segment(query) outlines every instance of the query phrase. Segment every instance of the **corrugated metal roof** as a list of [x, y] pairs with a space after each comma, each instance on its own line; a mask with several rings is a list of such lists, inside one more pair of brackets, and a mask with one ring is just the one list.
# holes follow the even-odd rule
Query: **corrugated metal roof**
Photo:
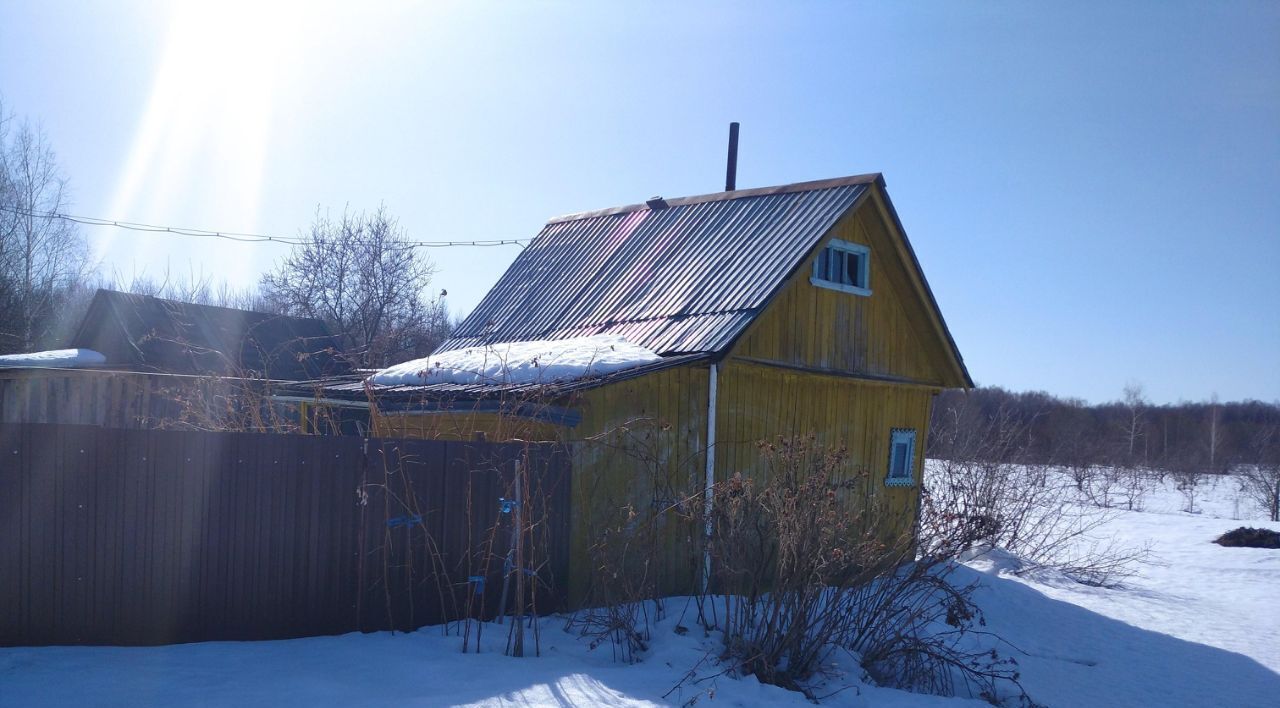
[[438, 352], [486, 343], [566, 338], [604, 333], [619, 334], [662, 355], [721, 351], [727, 349], [829, 229], [861, 198], [878, 175], [856, 177], [668, 200], [666, 209], [636, 205], [552, 219]]

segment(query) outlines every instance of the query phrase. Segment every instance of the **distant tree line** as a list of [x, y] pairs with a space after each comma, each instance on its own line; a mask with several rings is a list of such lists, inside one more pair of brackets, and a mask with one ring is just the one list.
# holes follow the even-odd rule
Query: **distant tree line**
[[[1147, 401], [1140, 386], [1129, 385], [1119, 400], [1092, 406], [1078, 399], [1056, 397], [1044, 392], [1012, 392], [999, 387], [980, 387], [967, 392], [955, 390], [940, 393], [933, 408], [928, 455], [940, 459], [985, 460], [1001, 463], [1060, 466], [1068, 471], [1082, 490], [1103, 476], [1117, 488], [1133, 487], [1138, 476], [1174, 476], [1194, 507], [1194, 489], [1203, 475], [1233, 473], [1239, 477], [1242, 490], [1267, 510], [1273, 519], [1280, 519], [1280, 403], [1255, 401], [1223, 402], [1216, 400], [1157, 405]], [[1137, 473], [1123, 485], [1116, 471]]]
[[429, 354], [453, 329], [443, 292], [430, 295], [434, 266], [421, 249], [409, 246], [406, 232], [383, 206], [372, 213], [345, 211], [337, 221], [318, 210], [302, 239], [254, 288], [236, 289], [209, 274], [146, 276], [104, 276], [91, 261], [85, 236], [74, 222], [40, 215], [67, 212], [71, 204], [69, 184], [44, 133], [28, 120], [18, 120], [0, 101], [0, 355], [65, 347], [98, 287], [181, 301], [322, 319], [341, 340], [346, 354], [358, 368], [379, 367]]
[[1016, 449], [1025, 462], [1037, 464], [1136, 467], [1177, 472], [1192, 468], [1208, 474], [1226, 473], [1232, 466], [1257, 463], [1276, 453], [1277, 433], [1280, 429], [1280, 404], [1255, 401], [1229, 402], [1212, 401], [1154, 405], [1147, 401], [1139, 387], [1127, 387], [1122, 399], [1092, 406], [1078, 399], [1056, 397], [1044, 392], [1012, 392], [999, 387], [980, 387], [967, 392], [952, 390], [939, 394], [933, 409], [931, 455], [946, 459], [965, 438], [962, 429], [1002, 428], [1021, 436]]

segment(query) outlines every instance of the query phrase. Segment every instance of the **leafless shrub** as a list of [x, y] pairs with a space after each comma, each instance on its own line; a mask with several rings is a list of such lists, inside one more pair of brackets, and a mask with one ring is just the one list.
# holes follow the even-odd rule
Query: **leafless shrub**
[[[758, 680], [811, 694], [807, 684], [819, 666], [838, 646], [856, 652], [869, 675], [881, 684], [922, 692], [979, 697], [995, 702], [1011, 696], [1029, 703], [1018, 682], [1016, 661], [989, 649], [968, 648], [966, 633], [982, 623], [981, 612], [971, 601], [972, 587], [953, 584], [949, 578], [952, 566], [945, 555], [917, 554], [912, 533], [869, 496], [865, 469], [844, 476], [845, 451], [821, 447], [809, 438], [785, 439], [761, 447], [769, 471], [762, 482], [737, 476], [715, 489], [713, 534], [710, 543], [718, 603], [724, 606], [720, 623], [727, 661]], [[931, 528], [940, 535], [920, 539], [924, 548], [953, 551], [964, 544], [964, 528]]]
[[1235, 472], [1242, 493], [1268, 514], [1270, 521], [1280, 521], [1280, 426], [1259, 429], [1251, 440], [1249, 462], [1236, 467]]
[[1124, 509], [1130, 511], [1139, 511], [1143, 509], [1146, 496], [1152, 490], [1156, 475], [1141, 467], [1097, 467], [1086, 479], [1082, 480], [1072, 476], [1081, 500], [1104, 509]]
[[[1113, 540], [1101, 537], [1100, 529], [1113, 517], [1117, 491], [1123, 484], [1113, 471], [1094, 468], [1088, 476], [1080, 476], [1080, 466], [1063, 476], [1046, 466], [1026, 463], [1030, 420], [1009, 415], [986, 416], [981, 424], [965, 423], [958, 413], [933, 433], [947, 445], [947, 459], [932, 460], [926, 471], [921, 514], [921, 538], [959, 539], [967, 552], [1001, 548], [1021, 559], [1021, 573], [1050, 568], [1088, 585], [1113, 585], [1129, 575], [1131, 564], [1145, 557], [1145, 550], [1123, 547]], [[1124, 503], [1140, 505], [1139, 491]], [[1123, 474], [1141, 474], [1135, 468]]]
[[980, 464], [952, 460], [931, 464], [922, 501], [921, 521], [923, 537], [964, 538], [971, 553], [1001, 548], [1016, 556], [1021, 564], [1017, 572], [1031, 572], [1046, 569], [1057, 570], [1080, 583], [1098, 586], [1114, 586], [1132, 574], [1132, 565], [1147, 557], [1146, 549], [1126, 547], [1100, 533], [1103, 526], [1113, 518], [1116, 511], [1087, 504], [1077, 494], [1073, 485], [1060, 481], [1045, 468], [1032, 466]]
[[1204, 480], [1204, 474], [1197, 469], [1189, 468], [1175, 473], [1174, 477], [1176, 484], [1176, 488], [1182, 495], [1184, 502], [1183, 511], [1189, 513], [1199, 513], [1196, 504], [1201, 485]]
[[1136, 468], [1115, 470], [1115, 475], [1118, 481], [1118, 488], [1114, 498], [1117, 506], [1128, 511], [1140, 511], [1144, 509], [1146, 495], [1150, 493], [1155, 485], [1157, 475], [1148, 469]]
[[[626, 490], [626, 498], [615, 498], [606, 490], [592, 490], [585, 514], [591, 542], [587, 551], [591, 568], [582, 609], [570, 615], [565, 628], [587, 639], [593, 649], [608, 643], [616, 660], [634, 663], [650, 645], [652, 624], [666, 612], [662, 595], [682, 592], [676, 584], [684, 580], [683, 594], [693, 594], [700, 543], [696, 531], [702, 499], [691, 474], [670, 474], [663, 454], [675, 432], [665, 422], [649, 418], [636, 418], [581, 443], [578, 451], [600, 459], [615, 460], [639, 471], [633, 487]], [[674, 463], [676, 469], [692, 472], [693, 459]], [[635, 500], [644, 496], [648, 492], [649, 504], [637, 505]], [[687, 572], [672, 573], [674, 566], [682, 566]]]
[[273, 387], [271, 382], [260, 379], [229, 376], [209, 376], [205, 377], [184, 377], [171, 382], [163, 381], [157, 386], [154, 397], [163, 403], [158, 410], [153, 410], [143, 423], [150, 427], [168, 429], [232, 432], [264, 432], [285, 433], [298, 432], [300, 427], [299, 414], [296, 404], [281, 403], [273, 399]]
[[[666, 610], [660, 594], [693, 594], [702, 627], [723, 637], [724, 672], [744, 674], [815, 697], [810, 689], [825, 658], [842, 647], [857, 654], [869, 675], [883, 684], [917, 690], [1001, 700], [1012, 697], [1027, 702], [1018, 680], [1016, 661], [968, 641], [970, 631], [983, 622], [970, 597], [973, 588], [950, 582], [951, 560], [966, 546], [971, 532], [916, 538], [905, 519], [892, 517], [872, 494], [865, 469], [848, 474], [845, 451], [818, 446], [812, 436], [760, 445], [766, 471], [759, 479], [737, 476], [712, 488], [711, 532], [704, 547], [698, 536], [706, 519], [695, 476], [675, 475], [675, 482], [656, 464], [662, 423], [645, 420], [620, 427], [595, 442], [651, 465], [654, 489], [654, 503], [646, 508], [595, 497], [593, 504], [613, 512], [599, 515], [591, 530], [591, 581], [585, 604], [590, 608], [572, 614], [565, 625], [597, 646], [610, 645], [618, 661], [639, 661], [651, 640], [653, 622]], [[680, 528], [688, 565], [700, 568], [703, 547], [713, 573], [705, 587], [696, 574], [682, 575], [684, 593], [669, 590], [673, 527]], [[681, 683], [701, 681], [692, 670]]]
[[302, 427], [298, 405], [293, 402], [283, 402], [275, 398], [277, 382], [264, 378], [261, 373], [245, 369], [236, 358], [224, 352], [202, 348], [184, 340], [172, 340], [198, 355], [212, 355], [221, 361], [224, 374], [159, 378], [154, 397], [164, 404], [161, 409], [150, 412], [146, 425], [159, 428], [231, 432], [263, 432], [286, 433], [299, 432]]

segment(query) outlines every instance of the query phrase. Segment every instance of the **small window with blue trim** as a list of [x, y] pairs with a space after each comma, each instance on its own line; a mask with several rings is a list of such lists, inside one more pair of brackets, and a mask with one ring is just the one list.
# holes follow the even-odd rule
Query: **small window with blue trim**
[[865, 296], [871, 294], [869, 282], [870, 249], [864, 245], [833, 239], [816, 257], [810, 282], [817, 286]]
[[889, 466], [885, 484], [891, 486], [908, 486], [914, 483], [914, 455], [916, 439], [916, 429], [892, 428], [891, 432]]

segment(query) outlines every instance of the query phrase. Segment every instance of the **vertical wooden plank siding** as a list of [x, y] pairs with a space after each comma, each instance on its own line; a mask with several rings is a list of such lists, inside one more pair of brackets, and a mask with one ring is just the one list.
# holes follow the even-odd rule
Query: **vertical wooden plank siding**
[[[866, 476], [865, 499], [882, 502], [892, 521], [885, 529], [886, 534], [908, 533], [914, 526], [930, 409], [934, 392], [930, 388], [872, 383], [852, 378], [793, 371], [762, 365], [731, 361], [721, 368], [719, 380], [720, 399], [717, 427], [721, 432], [716, 445], [717, 481], [723, 481], [738, 472], [759, 478], [764, 470], [756, 443], [785, 436], [814, 434], [819, 445], [847, 448], [847, 460], [837, 477]], [[890, 429], [907, 428], [918, 430], [913, 479], [915, 484], [903, 487], [885, 485], [888, 468]]]
[[[572, 432], [574, 469], [571, 546], [570, 555], [575, 560], [569, 586], [570, 602], [582, 600], [587, 588], [592, 544], [603, 523], [622, 518], [628, 505], [640, 510], [683, 503], [684, 497], [701, 489], [705, 466], [708, 370], [705, 365], [673, 368], [583, 392], [579, 404], [583, 420]], [[660, 572], [671, 588], [689, 587], [699, 563], [696, 529], [673, 524], [665, 528], [668, 552]]]
[[900, 237], [893, 235], [874, 198], [839, 222], [828, 237], [869, 246], [871, 253], [869, 276], [871, 295], [863, 296], [811, 285], [810, 278], [817, 250], [787, 283], [732, 350], [733, 356], [777, 362], [820, 370], [894, 377], [942, 387], [964, 385], [953, 377], [948, 342], [933, 328], [933, 315], [919, 292], [915, 276], [905, 259]]
[[[814, 434], [820, 444], [848, 448], [843, 475], [866, 474], [863, 490], [864, 510], [876, 502], [887, 514], [886, 537], [910, 532], [914, 526], [919, 502], [919, 474], [922, 469], [930, 407], [936, 388], [882, 383], [729, 359], [721, 365], [717, 408], [716, 479], [723, 482], [737, 472], [758, 477], [763, 470], [758, 442]], [[591, 547], [603, 525], [622, 516], [627, 508], [645, 509], [679, 502], [681, 496], [700, 492], [704, 475], [708, 371], [706, 364], [669, 369], [582, 392], [573, 400], [560, 402], [578, 410], [583, 418], [577, 427], [553, 429], [555, 437], [572, 447], [574, 471], [570, 557], [574, 559], [568, 590], [571, 604], [584, 599], [590, 575]], [[697, 569], [698, 531], [671, 526], [662, 574], [672, 588], [687, 587]], [[915, 484], [904, 487], [885, 486], [891, 428], [917, 429]], [[419, 425], [430, 416], [374, 418], [380, 434], [398, 436], [445, 435], [452, 424]], [[485, 432], [489, 439], [498, 440], [513, 427], [500, 428], [496, 415]], [[478, 425], [479, 418], [469, 416], [463, 426]]]

